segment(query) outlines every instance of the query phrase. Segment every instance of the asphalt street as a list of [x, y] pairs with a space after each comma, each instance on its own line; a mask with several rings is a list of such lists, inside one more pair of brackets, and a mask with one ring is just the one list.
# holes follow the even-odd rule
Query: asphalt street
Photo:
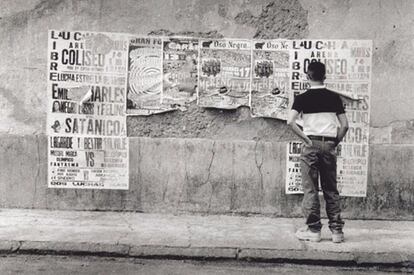
[[178, 260], [159, 260], [132, 258], [124, 258], [81, 256], [26, 255], [8, 255], [0, 257], [0, 274], [23, 274], [38, 275], [59, 274], [63, 275], [68, 274], [75, 274], [79, 275], [88, 274], [98, 274], [102, 275], [109, 274], [140, 274], [151, 275], [155, 274], [182, 275], [199, 274], [203, 275], [222, 274], [230, 275], [237, 274], [245, 275], [252, 274], [258, 275], [271, 274], [305, 274], [320, 275], [343, 274], [390, 274], [404, 272], [409, 272], [409, 269], [359, 268], [306, 265], [278, 264], [250, 262], [226, 261], [200, 261]]

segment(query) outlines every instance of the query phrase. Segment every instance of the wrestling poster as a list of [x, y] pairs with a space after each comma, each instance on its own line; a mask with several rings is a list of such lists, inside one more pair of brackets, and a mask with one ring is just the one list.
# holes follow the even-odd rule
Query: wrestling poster
[[299, 194], [303, 193], [302, 181], [301, 176], [300, 159], [302, 143], [298, 141], [288, 142], [287, 148], [286, 161], [286, 184], [285, 186], [286, 194]]
[[48, 47], [48, 81], [47, 85], [48, 99], [47, 125], [48, 141], [48, 188], [113, 189], [128, 189], [128, 140], [126, 136], [126, 91], [128, 40], [126, 36], [121, 34], [50, 30], [49, 34]]
[[163, 39], [163, 85], [162, 104], [171, 108], [185, 109], [188, 104], [197, 100], [198, 64], [198, 39], [188, 38], [173, 37]]
[[200, 40], [199, 65], [199, 85], [198, 104], [203, 107], [219, 108], [224, 109], [235, 109], [241, 106], [250, 106], [251, 61], [251, 40], [237, 40], [231, 39], [213, 40]]
[[286, 120], [289, 106], [290, 64], [289, 59], [290, 41], [286, 40], [257, 40], [253, 41], [252, 60], [252, 66], [251, 99], [251, 112], [254, 117], [267, 117]]

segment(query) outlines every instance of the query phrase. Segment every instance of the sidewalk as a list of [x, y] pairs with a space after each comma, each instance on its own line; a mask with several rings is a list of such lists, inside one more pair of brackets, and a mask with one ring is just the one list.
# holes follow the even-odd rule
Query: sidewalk
[[206, 258], [287, 262], [312, 262], [320, 264], [414, 266], [414, 222], [346, 220], [345, 230], [346, 242], [336, 245], [330, 241], [330, 236], [325, 220], [322, 236], [322, 241], [318, 243], [304, 242], [298, 241], [293, 234], [302, 224], [302, 220], [296, 219], [260, 217], [180, 215], [108, 212], [64, 211], [9, 209], [0, 209], [0, 255], [13, 253], [99, 255], [109, 255], [130, 257]]

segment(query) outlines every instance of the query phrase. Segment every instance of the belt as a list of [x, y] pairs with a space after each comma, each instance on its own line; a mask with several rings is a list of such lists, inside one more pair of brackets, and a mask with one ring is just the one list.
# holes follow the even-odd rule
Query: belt
[[335, 137], [331, 137], [319, 136], [309, 135], [309, 137], [308, 135], [309, 139], [313, 140], [328, 141], [332, 141], [336, 142], [337, 140], [337, 138]]

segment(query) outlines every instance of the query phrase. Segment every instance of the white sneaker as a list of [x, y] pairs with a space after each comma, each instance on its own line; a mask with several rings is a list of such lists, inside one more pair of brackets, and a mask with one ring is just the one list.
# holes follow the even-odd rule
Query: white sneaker
[[321, 232], [313, 232], [307, 227], [306, 227], [298, 230], [295, 234], [296, 237], [300, 240], [315, 242], [319, 242], [321, 239]]
[[332, 242], [335, 243], [340, 243], [344, 241], [344, 233], [342, 232], [332, 232]]

